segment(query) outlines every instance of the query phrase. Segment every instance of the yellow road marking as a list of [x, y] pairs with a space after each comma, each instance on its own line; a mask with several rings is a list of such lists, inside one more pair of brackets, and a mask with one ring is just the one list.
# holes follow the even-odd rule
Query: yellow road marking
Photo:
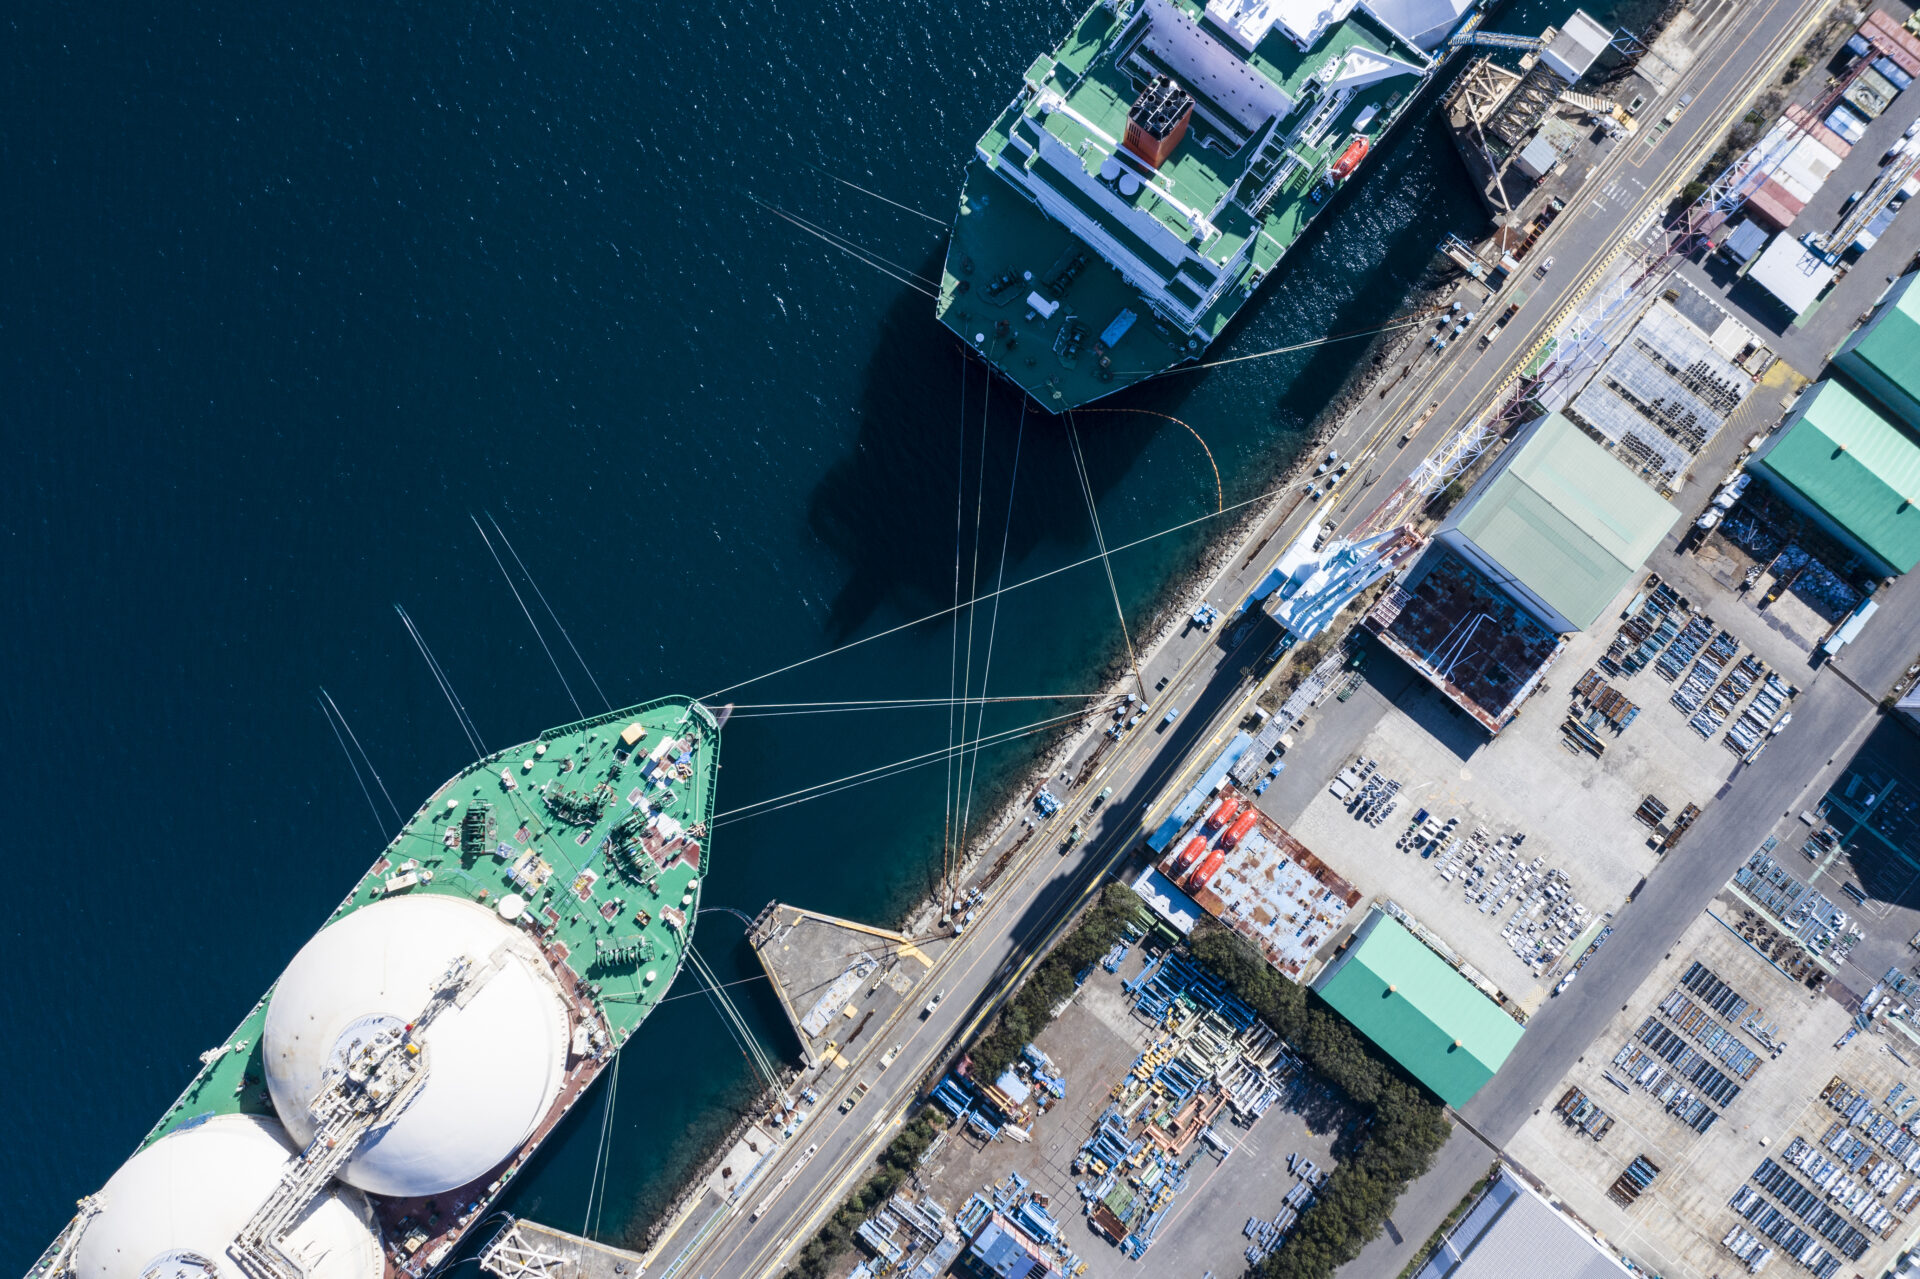
[[[1094, 892], [1103, 888], [1114, 864], [1131, 848], [1131, 838], [1119, 840], [1119, 847], [1070, 907], [1056, 917], [1044, 942], [1033, 948], [1008, 979], [1000, 984], [994, 998], [977, 1011], [962, 1033], [953, 1038], [960, 1043], [969, 1039], [988, 1015], [996, 1011], [999, 999], [1020, 983], [1037, 960], [1045, 955], [1058, 931], [1074, 917]], [[774, 1269], [789, 1248], [813, 1236], [825, 1209], [835, 1209], [854, 1178], [863, 1172], [878, 1152], [882, 1142], [877, 1138], [868, 1142], [858, 1159], [821, 1192], [816, 1194], [801, 1228], [785, 1236], [774, 1253]], [[1602, 273], [1627, 246], [1624, 240], [1617, 242], [1600, 267], [1591, 269], [1576, 296], [1564, 305], [1528, 355], [1509, 367], [1508, 374], [1493, 398], [1504, 392], [1517, 378], [1520, 370], [1536, 357], [1548, 338], [1564, 321], [1570, 308], [1578, 306], [1597, 283]], [[1437, 379], [1434, 375], [1444, 366], [1436, 364], [1420, 395], [1409, 395], [1398, 410], [1392, 410], [1363, 448], [1362, 460], [1370, 460], [1391, 428], [1408, 413]], [[1817, 7], [1803, 23], [1795, 38], [1782, 42], [1769, 70], [1775, 70], [1793, 48], [1800, 44], [1820, 15]], [[1209, 651], [1211, 646], [1202, 644], [1167, 682], [1167, 689], [1177, 690], [1185, 678]], [[1143, 736], [1124, 744], [1108, 768], [1117, 768], [1123, 760], [1137, 753], [1147, 738]], [[1084, 795], [1068, 808], [1074, 821], [1083, 816], [1092, 797]], [[1741, 102], [1742, 106], [1772, 75], [1768, 74], [1752, 80]], [[1018, 879], [1031, 871], [1040, 849], [1037, 845], [1034, 853], [1024, 862], [1013, 879]], [[1662, 177], [1688, 160], [1686, 148], [1663, 170]], [[1256, 682], [1251, 691], [1238, 702], [1241, 709], [1257, 696], [1260, 685]], [[986, 956], [983, 952], [962, 971], [961, 976], [971, 973]], [[773, 1248], [772, 1244], [751, 1263], [756, 1270]], [[723, 1268], [741, 1245], [737, 1245], [716, 1263]], [[1174, 695], [1170, 690], [1167, 696], [1148, 704], [1155, 711]], [[1322, 509], [1316, 505], [1295, 509], [1296, 516], [1303, 510], [1310, 516]], [[1273, 536], [1278, 537], [1290, 521], [1283, 517]], [[1009, 899], [1003, 894], [991, 904], [997, 908]], [[1695, 165], [1703, 147], [1691, 147]], [[888, 1100], [889, 1105], [896, 1104], [900, 1095], [897, 1090]], [[903, 1006], [889, 1022], [889, 1028], [905, 1010]], [[1226, 571], [1224, 567], [1210, 585], [1217, 584]], [[1469, 371], [1484, 357], [1476, 353]], [[1276, 562], [1284, 552], [1285, 543], [1273, 558]], [[1178, 793], [1179, 786], [1169, 786], [1166, 793]], [[917, 1079], [908, 1083], [912, 1091], [917, 1092]], [[1783, 0], [1771, 0], [1769, 11]], [[1141, 830], [1150, 829], [1150, 823], [1142, 822]], [[1236, 722], [1237, 715], [1226, 719], [1226, 723]], [[1221, 734], [1217, 731], [1212, 742], [1217, 743]], [[1169, 771], [1183, 761], [1168, 765]], [[892, 1124], [902, 1122], [897, 1114]]]

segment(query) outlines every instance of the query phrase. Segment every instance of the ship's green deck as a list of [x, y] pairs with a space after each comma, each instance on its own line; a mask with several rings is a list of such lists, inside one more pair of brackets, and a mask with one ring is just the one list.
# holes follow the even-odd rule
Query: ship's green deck
[[[686, 699], [666, 699], [548, 731], [535, 741], [479, 760], [444, 786], [420, 808], [326, 922], [393, 895], [386, 885], [410, 863], [433, 876], [399, 893], [448, 893], [490, 906], [517, 892], [526, 902], [535, 937], [567, 946], [567, 967], [599, 988], [595, 997], [618, 1046], [642, 1023], [672, 983], [691, 935], [707, 858], [707, 825], [712, 815], [720, 733], [706, 709]], [[224, 1052], [203, 1068], [142, 1144], [208, 1114], [272, 1114], [260, 1049], [270, 989], [223, 1044]], [[700, 846], [698, 866], [676, 858], [671, 868], [654, 872], [650, 861], [629, 853], [617, 855], [612, 830], [632, 812], [635, 799], [679, 823]], [[603, 812], [589, 824], [568, 824], [542, 798], [543, 789], [589, 793], [603, 783], [614, 791]], [[489, 804], [495, 832], [484, 849], [462, 850], [458, 835], [465, 815], [481, 804]], [[667, 767], [683, 761], [687, 777], [642, 779], [642, 767], [662, 740], [690, 739], [689, 748], [665, 756]], [[538, 870], [529, 855], [549, 868], [542, 884], [514, 880], [515, 870]], [[646, 734], [630, 753], [621, 741], [622, 731], [638, 723]], [[685, 912], [684, 934], [667, 925], [665, 907]], [[503, 768], [515, 779], [511, 790], [502, 782]]]
[[[1257, 137], [1230, 154], [1199, 143], [1210, 132], [1197, 115], [1187, 137], [1160, 168], [1159, 179], [1183, 205], [1211, 212], [1218, 235], [1203, 247], [1213, 264], [1226, 264], [1251, 236], [1255, 242], [1219, 299], [1201, 315], [1192, 335], [1155, 317], [1142, 295], [1094, 251], [1052, 320], [1025, 321], [1027, 296], [1076, 237], [992, 170], [1025, 161], [1009, 139], [1018, 120], [1030, 119], [1082, 157], [1090, 173], [1108, 156], [1110, 139], [1122, 137], [1136, 88], [1113, 41], [1125, 25], [1117, 14], [1099, 3], [1083, 15], [1059, 47], [1027, 69], [1027, 90], [988, 128], [967, 171], [936, 308], [940, 319], [1048, 408], [1058, 411], [1098, 398], [1195, 356], [1217, 338], [1257, 286], [1305, 231], [1327, 201], [1322, 177], [1356, 135], [1376, 144], [1404, 110], [1425, 78], [1402, 74], [1358, 90], [1339, 112], [1317, 146], [1293, 145], [1303, 164], [1256, 218], [1236, 202], [1220, 203], [1252, 164]], [[1306, 86], [1317, 70], [1356, 47], [1420, 66], [1427, 57], [1358, 14], [1332, 26], [1312, 50], [1303, 52], [1277, 27], [1246, 59], [1296, 103], [1283, 130], [1314, 108]], [[1044, 163], [1026, 162], [1027, 170], [1147, 261], [1165, 260]], [[1132, 202], [1182, 239], [1192, 234], [1184, 215], [1144, 183]], [[1124, 307], [1141, 317], [1110, 354], [1110, 368], [1100, 369], [1091, 342]], [[1071, 316], [1089, 327], [1089, 341], [1071, 365], [1054, 353], [1055, 336]], [[1070, 110], [1041, 114], [1031, 86], [1061, 93]], [[1033, 275], [990, 300], [982, 287], [1007, 272]], [[1367, 107], [1378, 109], [1364, 131], [1352, 126]], [[1202, 15], [1203, 4], [1173, 0], [1194, 17]], [[1004, 319], [1010, 331], [996, 338], [995, 326]]]

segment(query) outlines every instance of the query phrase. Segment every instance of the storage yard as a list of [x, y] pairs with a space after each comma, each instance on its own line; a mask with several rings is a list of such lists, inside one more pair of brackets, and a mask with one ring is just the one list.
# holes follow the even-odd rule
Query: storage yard
[[1513, 1159], [1549, 1183], [1598, 1231], [1671, 1276], [1757, 1272], [1768, 1265], [1825, 1279], [1883, 1272], [1920, 1220], [1920, 1030], [1914, 1011], [1920, 991], [1920, 900], [1912, 891], [1920, 875], [1920, 739], [1888, 722], [1829, 770], [1804, 809], [1783, 815], [1556, 1088], [1554, 1108], [1534, 1116], [1507, 1149]]
[[1856, 754], [1838, 764], [1828, 788], [1811, 809], [1783, 818], [1734, 875], [1727, 896], [1755, 914], [1757, 928], [1763, 928], [1809, 977], [1833, 981], [1838, 997], [1863, 1003], [1877, 986], [1886, 985], [1894, 995], [1876, 1013], [1910, 1026], [1911, 966], [1920, 956], [1920, 845], [1920, 741], [1891, 722], [1875, 731]]
[[920, 1172], [929, 1199], [948, 1206], [963, 1236], [996, 1219], [1027, 1250], [1068, 1274], [1109, 1275], [1236, 1273], [1279, 1242], [1336, 1162], [1334, 1146], [1359, 1115], [1303, 1069], [1281, 1042], [1205, 970], [1183, 955], [1163, 950], [1164, 936], [1099, 964], [1016, 1069], [990, 1089], [951, 1075], [933, 1090], [934, 1103], [959, 1119]]
[[1612, 1240], [1670, 1275], [1729, 1275], [1774, 1265], [1824, 1278], [1881, 1272], [1894, 1258], [1920, 1191], [1920, 1140], [1901, 1126], [1914, 1109], [1920, 1051], [1899, 1034], [1859, 1034], [1848, 1008], [1794, 980], [1731, 925], [1725, 899], [1687, 929], [1622, 1013], [1615, 1016], [1557, 1092], [1558, 1104], [1536, 1115], [1507, 1148], [1515, 1160], [1554, 1186], [1575, 1212]]
[[[1322, 703], [1295, 749], [1302, 768], [1334, 779], [1308, 795], [1286, 776], [1261, 804], [1367, 899], [1391, 901], [1524, 1012], [1537, 1008], [1583, 948], [1724, 788], [1739, 766], [1788, 734], [1808, 652], [1738, 590], [1729, 590], [1683, 554], [1660, 549], [1590, 628], [1555, 637], [1559, 653], [1497, 734], [1490, 736], [1487, 714], [1463, 714], [1461, 684], [1437, 684], [1431, 659], [1412, 668], [1428, 688], [1407, 682], [1407, 671], [1385, 655], [1366, 665], [1367, 687], [1349, 701]], [[1483, 659], [1499, 650], [1484, 634], [1506, 615], [1481, 611], [1471, 647]], [[1448, 556], [1449, 572], [1468, 571], [1463, 560]]]

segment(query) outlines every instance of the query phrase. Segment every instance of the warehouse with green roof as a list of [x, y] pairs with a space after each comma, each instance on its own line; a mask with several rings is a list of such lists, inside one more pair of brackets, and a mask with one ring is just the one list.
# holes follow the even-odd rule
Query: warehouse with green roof
[[1313, 983], [1313, 988], [1331, 1006], [1432, 1092], [1456, 1108], [1465, 1104], [1499, 1068], [1520, 1038], [1523, 1028], [1482, 991], [1418, 939], [1403, 925], [1376, 908], [1361, 925], [1345, 948]]
[[1553, 412], [1525, 426], [1491, 468], [1456, 505], [1436, 537], [1481, 571], [1554, 631], [1561, 634], [1588, 629], [1631, 581], [1679, 518], [1679, 512], [1566, 417]]
[[1785, 425], [1757, 452], [1748, 466], [1811, 522], [1864, 561], [1870, 570], [1884, 577], [1906, 572], [1920, 562], [1920, 450], [1913, 436], [1889, 420], [1844, 385], [1828, 379], [1802, 393]]
[[1870, 318], [1848, 338], [1834, 357], [1834, 363], [1856, 383], [1901, 418], [1909, 428], [1920, 429], [1920, 291], [1912, 288], [1920, 273], [1908, 273], [1891, 286]]

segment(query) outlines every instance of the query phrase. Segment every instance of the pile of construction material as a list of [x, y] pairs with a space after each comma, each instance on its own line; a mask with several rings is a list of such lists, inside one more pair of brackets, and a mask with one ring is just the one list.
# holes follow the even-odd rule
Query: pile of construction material
[[1613, 1184], [1609, 1191], [1610, 1198], [1623, 1207], [1631, 1207], [1641, 1193], [1650, 1188], [1661, 1170], [1643, 1155], [1635, 1157]]
[[1567, 1124], [1585, 1133], [1598, 1143], [1614, 1125], [1614, 1120], [1579, 1087], [1570, 1087], [1553, 1109]]
[[1215, 1121], [1229, 1111], [1248, 1125], [1300, 1083], [1300, 1064], [1277, 1035], [1208, 970], [1180, 951], [1165, 952], [1123, 989], [1135, 1000], [1135, 1010], [1161, 1031], [1136, 1059], [1072, 1164], [1086, 1212], [1095, 1228], [1108, 1235], [1132, 1259], [1144, 1255], [1188, 1178], [1188, 1170], [1204, 1149], [1224, 1159], [1233, 1147], [1212, 1129]]
[[1048, 1197], [1033, 1190], [1027, 1179], [1016, 1172], [1009, 1172], [1005, 1178], [971, 1197], [956, 1216], [956, 1224], [962, 1237], [972, 1239], [989, 1219], [997, 1218], [1003, 1228], [1013, 1232], [1032, 1254], [1052, 1260], [1064, 1275], [1080, 1274], [1085, 1268], [1084, 1261], [1064, 1242], [1059, 1222], [1052, 1212]]
[[1319, 1189], [1328, 1177], [1311, 1161], [1295, 1153], [1288, 1156], [1288, 1169], [1299, 1179], [1284, 1197], [1282, 1206], [1272, 1219], [1250, 1218], [1243, 1229], [1243, 1234], [1252, 1241], [1245, 1251], [1245, 1257], [1250, 1266], [1257, 1266], [1266, 1256], [1277, 1248], [1305, 1211], [1315, 1202]]
[[920, 1277], [944, 1273], [964, 1244], [941, 1205], [930, 1197], [919, 1197], [905, 1190], [895, 1195], [856, 1230], [857, 1237], [892, 1273]]
[[1415, 824], [1397, 846], [1420, 853], [1446, 883], [1461, 878], [1464, 903], [1504, 921], [1500, 935], [1518, 959], [1538, 977], [1559, 961], [1593, 921], [1590, 911], [1575, 897], [1572, 881], [1564, 871], [1547, 865], [1543, 855], [1524, 861], [1518, 852], [1526, 837], [1523, 832], [1497, 837], [1481, 826], [1462, 836], [1457, 818], [1444, 821], [1424, 809], [1415, 815]]
[[[1722, 743], [1744, 759], [1756, 757], [1771, 735], [1781, 730], [1792, 716], [1781, 714], [1796, 692], [1751, 651], [1739, 659], [1742, 645], [1730, 631], [1717, 627], [1712, 618], [1698, 612], [1656, 576], [1650, 575], [1598, 667], [1619, 678], [1651, 665], [1663, 680], [1678, 685], [1668, 699], [1704, 740], [1726, 728]], [[1589, 732], [1576, 744], [1598, 756], [1605, 748]]]

